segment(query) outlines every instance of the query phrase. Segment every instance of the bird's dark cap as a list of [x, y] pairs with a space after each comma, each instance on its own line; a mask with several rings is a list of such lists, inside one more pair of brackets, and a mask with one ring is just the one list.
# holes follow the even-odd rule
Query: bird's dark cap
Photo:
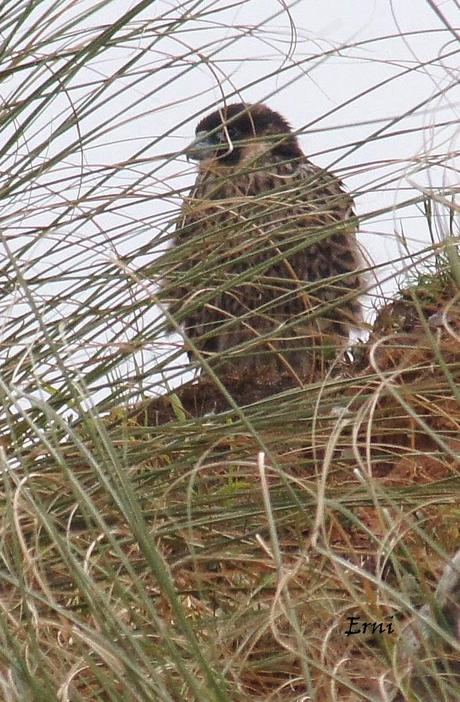
[[[239, 159], [239, 153], [238, 142], [243, 143], [256, 139], [271, 140], [270, 152], [283, 159], [290, 160], [301, 158], [302, 154], [296, 135], [292, 133], [290, 125], [281, 115], [262, 104], [236, 103], [224, 106], [203, 118], [196, 127], [196, 138], [186, 151], [187, 157], [196, 160], [202, 160], [212, 156], [214, 146], [214, 152], [223, 165], [235, 165]], [[224, 127], [231, 139], [219, 139], [217, 137]]]
[[237, 127], [243, 136], [254, 136], [268, 131], [272, 133], [291, 133], [291, 128], [289, 124], [281, 115], [262, 104], [234, 103], [236, 104], [225, 105], [202, 119], [196, 127], [196, 132], [204, 132], [208, 133], [220, 128], [223, 124]]

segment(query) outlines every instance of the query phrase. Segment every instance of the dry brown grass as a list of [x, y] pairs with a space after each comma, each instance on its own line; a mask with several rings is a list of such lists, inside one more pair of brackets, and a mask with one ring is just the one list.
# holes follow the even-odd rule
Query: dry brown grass
[[[281, 381], [279, 401], [257, 398], [258, 388], [226, 385], [240, 403], [245, 396], [254, 403], [241, 416], [207, 380], [178, 389], [173, 399], [162, 398], [141, 411], [120, 411], [105, 419], [99, 434], [91, 435], [82, 423], [74, 432], [73, 441], [60, 446], [59, 453], [24, 449], [21, 469], [6, 476], [1, 526], [3, 559], [12, 576], [2, 579], [1, 604], [15, 648], [31, 647], [40, 663], [40, 686], [34, 699], [47, 699], [53, 687], [64, 699], [105, 700], [123, 694], [134, 700], [148, 694], [153, 675], [169, 700], [195, 698], [173, 656], [179, 655], [207, 699], [217, 699], [194, 655], [174, 602], [151, 559], [149, 542], [177, 595], [177, 601], [208, 663], [226, 682], [223, 700], [289, 700], [346, 701], [371, 699], [378, 694], [380, 676], [391, 676], [393, 648], [414, 608], [430, 595], [443, 564], [443, 554], [451, 552], [460, 540], [459, 480], [460, 408], [451, 383], [459, 383], [460, 359], [456, 322], [427, 326], [426, 317], [401, 332], [390, 309], [381, 311], [368, 345], [359, 349], [358, 360], [327, 384], [287, 389]], [[393, 622], [395, 634], [345, 636], [350, 615], [365, 621]], [[15, 670], [12, 681], [18, 689], [30, 687], [29, 671]], [[109, 444], [127, 469], [125, 476], [112, 469]], [[116, 495], [124, 491], [138, 505], [131, 510]], [[2, 663], [3, 675], [11, 675], [11, 659]], [[381, 323], [390, 318], [391, 334]], [[140, 508], [143, 524], [135, 523]], [[104, 433], [112, 440], [104, 446]]]

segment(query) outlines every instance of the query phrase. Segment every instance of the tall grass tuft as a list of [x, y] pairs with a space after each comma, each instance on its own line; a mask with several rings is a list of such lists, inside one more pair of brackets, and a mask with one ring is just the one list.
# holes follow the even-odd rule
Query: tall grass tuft
[[[395, 8], [393, 33], [333, 39], [315, 34], [301, 19], [310, 3], [139, 2], [23, 0], [4, 4], [0, 16], [2, 94], [0, 127], [1, 403], [0, 697], [7, 702], [124, 701], [385, 700], [385, 680], [406, 684], [399, 651], [405, 625], [431, 596], [444, 563], [460, 543], [459, 478], [459, 278], [454, 127], [454, 62], [458, 52], [448, 8], [426, 4], [427, 27], [404, 31]], [[304, 121], [295, 125], [313, 160], [341, 175], [357, 204], [368, 285], [364, 329], [338, 372], [259, 397], [240, 389], [232, 394], [212, 372], [205, 388], [186, 358], [180, 324], [170, 333], [171, 320], [160, 299], [179, 204], [195, 178], [182, 153], [198, 119], [224, 100], [266, 100], [294, 122], [295, 94], [305, 101]], [[394, 632], [345, 635], [350, 618], [393, 625]], [[330, 67], [349, 75], [350, 91], [341, 77], [332, 101], [321, 86]], [[424, 80], [425, 91], [403, 106], [396, 100], [401, 86]], [[437, 50], [417, 53], [412, 47], [430, 36]], [[379, 65], [365, 80], [363, 67]], [[384, 101], [394, 93], [395, 107]]]

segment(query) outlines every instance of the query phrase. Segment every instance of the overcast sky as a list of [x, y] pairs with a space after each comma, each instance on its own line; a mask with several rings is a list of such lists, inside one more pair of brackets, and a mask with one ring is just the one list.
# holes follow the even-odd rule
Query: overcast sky
[[[164, 235], [180, 204], [180, 196], [194, 181], [196, 169], [181, 156], [200, 118], [222, 101], [262, 101], [283, 114], [298, 132], [303, 149], [313, 162], [336, 171], [355, 194], [357, 213], [362, 217], [360, 243], [378, 265], [385, 292], [394, 291], [398, 274], [401, 283], [412, 261], [408, 255], [425, 251], [431, 236], [420, 205], [400, 206], [427, 190], [439, 204], [433, 232], [439, 241], [449, 233], [449, 219], [441, 202], [450, 199], [452, 186], [458, 187], [458, 120], [459, 116], [458, 41], [453, 30], [459, 19], [455, 0], [301, 0], [297, 2], [272, 0], [191, 0], [186, 2], [155, 0], [133, 19], [137, 29], [134, 39], [127, 38], [90, 59], [62, 89], [57, 79], [52, 97], [28, 121], [23, 114], [3, 129], [3, 141], [19, 126], [22, 130], [14, 151], [1, 155], [0, 168], [18, 182], [28, 167], [47, 164], [4, 202], [3, 219], [17, 246], [29, 239], [31, 244], [19, 261], [29, 275], [40, 269], [43, 278], [36, 295], [46, 302], [51, 291], [69, 289], [61, 304], [54, 301], [51, 313], [65, 315], [84, 294], [65, 281], [68, 272], [100, 260], [103, 267], [120, 255], [135, 256], [142, 246], [144, 255], [130, 259], [134, 267], [154, 258], [164, 247]], [[34, 12], [22, 26], [24, 59], [47, 56], [53, 47], [73, 47], [83, 40], [79, 29], [99, 24], [108, 27], [136, 4], [113, 0], [89, 18], [69, 26], [76, 15], [97, 4], [91, 0], [40, 3], [34, 11], [41, 14], [40, 26], [32, 31]], [[13, 105], [25, 83], [26, 69], [12, 73], [3, 84], [2, 98]], [[34, 79], [37, 84], [57, 74], [57, 65], [46, 59]], [[113, 322], [111, 331], [120, 339], [128, 331], [124, 320]], [[74, 140], [79, 145], [50, 166], [53, 156]], [[79, 122], [64, 130], [65, 119], [77, 114]], [[58, 223], [43, 231], [59, 214], [64, 213]], [[18, 313], [8, 300], [8, 315]], [[52, 43], [42, 41], [56, 30]], [[107, 330], [106, 346], [113, 343]]]
[[[289, 4], [289, 13], [277, 1], [252, 0], [236, 8], [214, 14], [207, 25], [203, 20], [195, 23], [196, 31], [186, 33], [187, 45], [198, 50], [204, 42], [220, 41], [223, 48], [225, 37], [239, 38], [217, 52], [210, 66], [200, 65], [185, 80], [175, 82], [156, 97], [156, 101], [177, 99], [177, 90], [184, 91], [184, 101], [165, 112], [165, 126], [170, 120], [179, 122], [187, 116], [236, 91], [241, 99], [251, 102], [261, 100], [282, 113], [301, 134], [301, 145], [314, 162], [334, 169], [344, 176], [348, 188], [357, 191], [357, 211], [364, 216], [360, 240], [375, 262], [380, 264], [397, 257], [400, 251], [399, 235], [406, 235], [412, 251], [423, 250], [429, 237], [425, 218], [416, 207], [398, 209], [366, 220], [367, 213], [399, 203], [419, 194], [422, 188], [447, 188], [457, 183], [458, 174], [451, 170], [457, 143], [459, 113], [458, 63], [454, 38], [425, 0], [333, 0], [326, 2], [307, 0]], [[454, 21], [455, 2], [437, 2], [447, 19]], [[192, 119], [173, 136], [184, 135], [184, 144], [192, 133], [196, 118]], [[251, 25], [260, 29], [251, 33], [244, 32]], [[400, 271], [405, 265], [399, 262], [393, 267]], [[271, 21], [266, 18], [277, 12], [281, 13]], [[233, 28], [221, 29], [219, 22]]]

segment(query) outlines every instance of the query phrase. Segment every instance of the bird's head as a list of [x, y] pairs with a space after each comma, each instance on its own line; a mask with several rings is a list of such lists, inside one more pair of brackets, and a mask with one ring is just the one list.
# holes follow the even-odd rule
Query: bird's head
[[259, 155], [274, 155], [284, 161], [294, 160], [302, 155], [297, 139], [286, 120], [276, 112], [261, 104], [252, 104], [237, 103], [222, 107], [201, 120], [196, 129], [196, 138], [186, 150], [187, 158], [199, 161], [201, 167], [206, 167], [211, 163], [224, 166], [237, 166], [256, 161]]

